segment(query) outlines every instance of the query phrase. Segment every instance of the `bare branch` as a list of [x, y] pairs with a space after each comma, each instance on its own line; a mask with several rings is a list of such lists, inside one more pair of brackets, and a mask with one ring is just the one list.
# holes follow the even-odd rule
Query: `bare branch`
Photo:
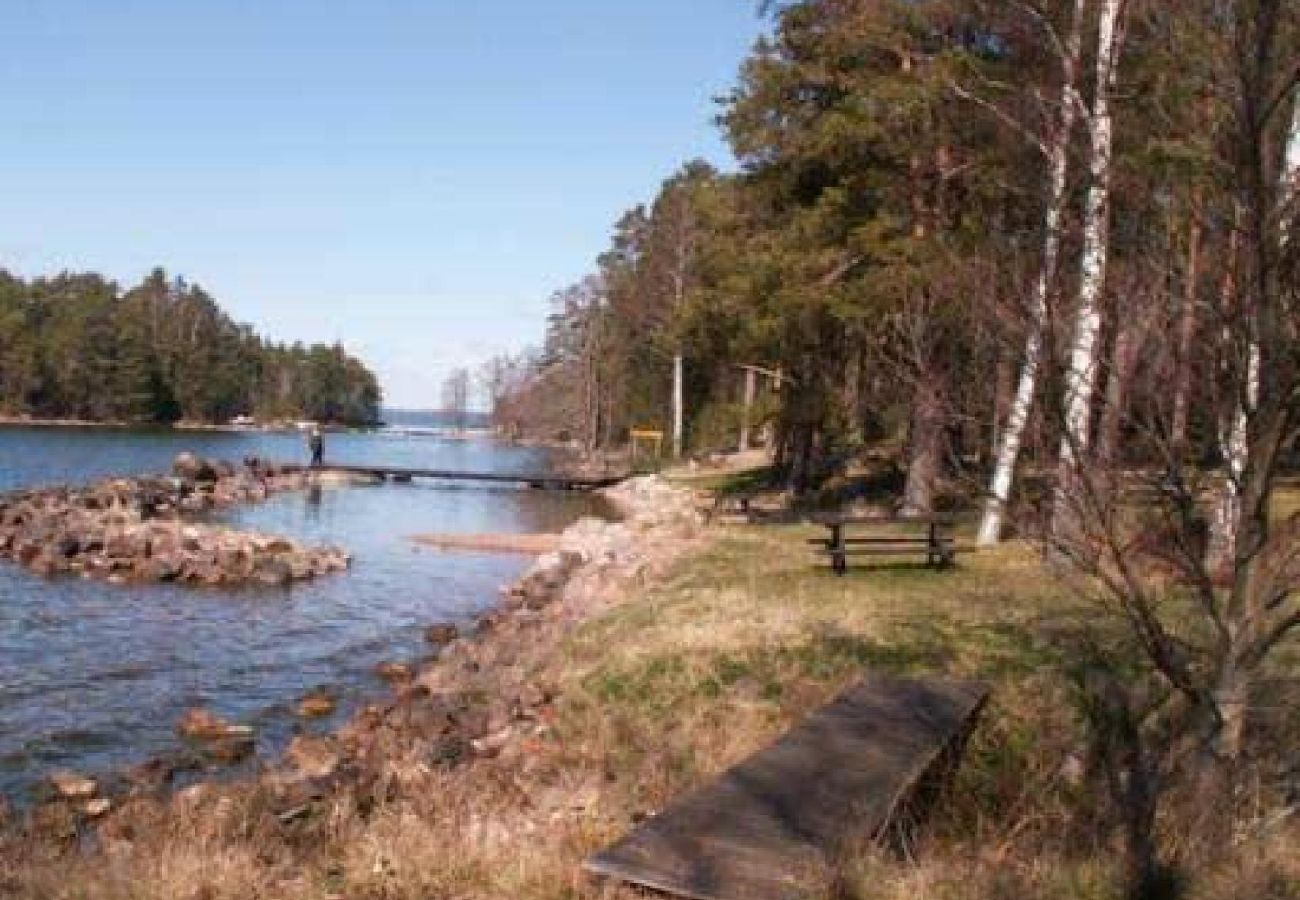
[[1050, 156], [1050, 149], [1046, 142], [1032, 133], [1024, 126], [996, 105], [968, 91], [952, 80], [948, 80], [948, 88], [959, 97], [973, 102], [993, 114], [996, 118], [1023, 138], [1040, 152], [1045, 157]]

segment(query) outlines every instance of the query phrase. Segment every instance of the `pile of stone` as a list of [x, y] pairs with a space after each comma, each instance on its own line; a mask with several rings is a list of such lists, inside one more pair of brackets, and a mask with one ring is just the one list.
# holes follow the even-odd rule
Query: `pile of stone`
[[513, 601], [534, 609], [547, 605], [561, 593], [583, 594], [601, 591], [610, 581], [636, 578], [655, 561], [663, 557], [666, 545], [675, 545], [696, 536], [704, 522], [698, 501], [693, 492], [676, 487], [656, 476], [646, 476], [629, 480], [601, 492], [624, 517], [621, 522], [585, 517], [567, 528], [560, 536], [558, 551], [540, 557], [510, 592]]
[[310, 476], [299, 471], [284, 471], [251, 460], [241, 467], [182, 454], [175, 462], [173, 475], [110, 479], [84, 488], [46, 488], [0, 496], [0, 559], [9, 559], [43, 576], [73, 575], [112, 582], [173, 582], [214, 586], [246, 584], [283, 585], [346, 569], [350, 561], [347, 553], [335, 548], [305, 546], [283, 537], [247, 532], [193, 520], [194, 515], [235, 504], [257, 502], [273, 494], [307, 488]]

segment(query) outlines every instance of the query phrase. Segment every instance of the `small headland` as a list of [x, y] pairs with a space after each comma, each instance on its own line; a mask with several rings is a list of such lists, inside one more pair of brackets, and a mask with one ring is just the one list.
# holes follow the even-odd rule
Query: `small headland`
[[307, 489], [313, 483], [310, 473], [286, 470], [251, 459], [239, 466], [183, 453], [175, 459], [172, 474], [109, 479], [84, 487], [39, 488], [0, 495], [0, 559], [9, 560], [45, 577], [75, 576], [115, 583], [169, 582], [205, 586], [283, 585], [347, 569], [349, 555], [336, 547], [308, 547], [284, 537], [239, 530], [203, 521], [204, 514], [233, 506], [260, 502], [276, 494]]

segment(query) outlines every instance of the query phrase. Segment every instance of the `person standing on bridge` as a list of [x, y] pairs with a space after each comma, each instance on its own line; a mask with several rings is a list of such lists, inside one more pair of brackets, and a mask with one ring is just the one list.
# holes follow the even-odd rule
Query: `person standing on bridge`
[[308, 439], [308, 444], [311, 456], [311, 467], [317, 468], [323, 465], [324, 444], [322, 431], [318, 424], [313, 424], [310, 429]]

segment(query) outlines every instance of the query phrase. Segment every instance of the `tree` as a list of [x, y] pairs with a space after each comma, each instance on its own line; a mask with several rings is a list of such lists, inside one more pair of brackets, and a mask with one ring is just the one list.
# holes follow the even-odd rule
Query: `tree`
[[1037, 387], [1049, 319], [1048, 296], [1056, 280], [1062, 242], [1067, 195], [1070, 141], [1079, 102], [1077, 84], [1086, 0], [1074, 0], [1066, 43], [1061, 49], [1061, 83], [1056, 122], [1039, 146], [1048, 160], [1049, 184], [1045, 202], [1041, 260], [1030, 303], [1028, 332], [1018, 381], [1009, 416], [995, 443], [995, 465], [977, 539], [981, 546], [996, 544], [1001, 536], [1004, 511], [1010, 496], [1015, 470]]
[[183, 419], [214, 424], [253, 411], [266, 418], [312, 418], [352, 425], [369, 425], [377, 421], [381, 394], [374, 375], [339, 345], [285, 348], [264, 342], [250, 327], [233, 322], [203, 289], [155, 269], [138, 285], [123, 293], [116, 285], [94, 274], [64, 274], [27, 282], [0, 271], [0, 408], [10, 414], [103, 421], [170, 424]]
[[442, 411], [450, 415], [457, 432], [463, 432], [467, 425], [471, 381], [468, 368], [454, 368], [444, 380], [442, 390]]
[[1094, 391], [1098, 374], [1097, 343], [1101, 325], [1100, 299], [1105, 286], [1108, 255], [1114, 124], [1111, 99], [1116, 84], [1123, 45], [1122, 0], [1101, 0], [1096, 42], [1093, 96], [1086, 120], [1089, 134], [1089, 187], [1084, 218], [1084, 245], [1080, 262], [1080, 282], [1075, 308], [1075, 319], [1065, 372], [1066, 405], [1054, 510], [1054, 527], [1061, 528], [1074, 516], [1074, 482], [1087, 462]]

